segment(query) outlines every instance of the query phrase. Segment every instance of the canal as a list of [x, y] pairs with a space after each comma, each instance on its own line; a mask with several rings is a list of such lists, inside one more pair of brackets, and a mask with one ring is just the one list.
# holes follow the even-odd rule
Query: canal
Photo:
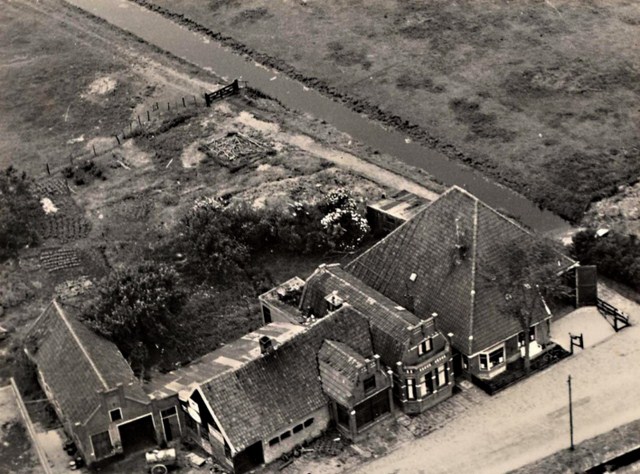
[[253, 87], [277, 99], [289, 108], [308, 113], [331, 124], [339, 130], [380, 152], [388, 154], [408, 164], [424, 170], [446, 185], [457, 185], [466, 189], [490, 205], [503, 210], [539, 232], [558, 232], [569, 228], [569, 224], [558, 216], [539, 207], [524, 197], [487, 179], [479, 173], [450, 159], [440, 152], [415, 142], [408, 142], [405, 135], [399, 131], [387, 128], [320, 93], [285, 75], [256, 63], [202, 35], [192, 31], [156, 13], [125, 0], [65, 0], [70, 3], [172, 54], [229, 80], [236, 78], [247, 81]]

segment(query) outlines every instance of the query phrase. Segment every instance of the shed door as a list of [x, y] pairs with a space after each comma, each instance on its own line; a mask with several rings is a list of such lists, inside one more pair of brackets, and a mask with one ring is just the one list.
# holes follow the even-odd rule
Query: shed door
[[592, 265], [587, 266], [580, 266], [576, 268], [576, 307], [597, 305], [597, 271], [596, 266]]

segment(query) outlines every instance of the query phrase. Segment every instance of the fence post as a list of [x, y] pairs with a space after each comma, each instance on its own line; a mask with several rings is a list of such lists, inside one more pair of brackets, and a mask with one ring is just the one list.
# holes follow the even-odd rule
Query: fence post
[[140, 126], [142, 125], [140, 117], [140, 115], [138, 115], [137, 118], [138, 122]]
[[97, 155], [95, 147], [95, 144], [93, 144], [92, 147], [94, 155], [94, 156], [98, 156]]
[[147, 116], [149, 122], [150, 120], [150, 112], [151, 111], [147, 110]]
[[196, 97], [197, 96], [193, 95], [194, 105], [198, 106], [197, 105], [197, 102]]
[[182, 97], [182, 101], [183, 107], [187, 108], [186, 107], [186, 104], [185, 99], [186, 98]]
[[167, 106], [169, 107], [167, 109], [169, 112], [170, 108], [170, 102], [167, 102]]
[[115, 137], [118, 143], [119, 146], [121, 143], [120, 139], [118, 135], [119, 134], [115, 134]]
[[46, 166], [47, 172], [49, 176], [51, 176], [51, 172], [50, 169], [49, 164], [47, 161]]

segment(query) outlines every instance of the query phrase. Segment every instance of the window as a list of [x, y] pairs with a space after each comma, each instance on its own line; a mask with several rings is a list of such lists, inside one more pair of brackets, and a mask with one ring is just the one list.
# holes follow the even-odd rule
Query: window
[[292, 436], [290, 431], [286, 431], [280, 436], [280, 440], [282, 441]]
[[432, 349], [432, 342], [431, 338], [428, 338], [421, 342], [418, 347], [418, 355], [422, 355], [428, 352]]
[[429, 394], [430, 392], [429, 388], [430, 384], [427, 382], [429, 382], [431, 378], [431, 373], [426, 373], [420, 384], [419, 391], [419, 396], [425, 396]]
[[306, 428], [310, 426], [314, 423], [314, 418], [309, 418], [311, 419], [307, 419], [304, 423], [304, 427]]
[[436, 382], [438, 387], [442, 387], [448, 384], [448, 376], [446, 368], [446, 365], [444, 365], [439, 367], [435, 369], [436, 377]]
[[373, 390], [376, 388], [376, 384], [375, 375], [365, 378], [363, 382], [364, 389], [365, 393]]
[[303, 426], [304, 425], [300, 424], [294, 427], [292, 431], [293, 431], [294, 434], [299, 432], [303, 430]]
[[490, 370], [504, 363], [504, 346], [503, 346], [489, 353], [481, 354], [479, 355], [480, 367], [481, 370]]
[[416, 397], [416, 388], [415, 379], [408, 379], [406, 380], [407, 386], [407, 399], [410, 400], [414, 400]]
[[109, 413], [111, 421], [114, 422], [122, 419], [122, 412], [120, 408], [115, 408], [117, 409], [110, 410]]
[[273, 446], [277, 445], [280, 441], [279, 437], [276, 437], [272, 439], [268, 442], [269, 446]]
[[[525, 341], [525, 335], [524, 331], [518, 334], [518, 347], [524, 347]], [[529, 342], [532, 342], [536, 340], [535, 327], [535, 326], [529, 328]]]

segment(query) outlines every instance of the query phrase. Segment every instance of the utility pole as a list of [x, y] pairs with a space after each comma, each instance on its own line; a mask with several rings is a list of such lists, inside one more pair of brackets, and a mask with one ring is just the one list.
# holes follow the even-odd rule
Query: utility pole
[[572, 396], [571, 375], [569, 375], [567, 381], [568, 385], [569, 403], [569, 411], [570, 433], [570, 451], [575, 449], [574, 443], [573, 428], [573, 421], [572, 400]]

